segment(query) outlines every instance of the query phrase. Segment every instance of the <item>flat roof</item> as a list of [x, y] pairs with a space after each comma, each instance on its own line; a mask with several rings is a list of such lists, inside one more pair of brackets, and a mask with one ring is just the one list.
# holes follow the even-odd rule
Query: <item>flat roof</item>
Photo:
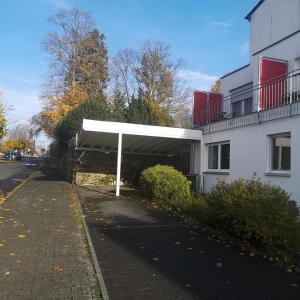
[[118, 135], [123, 134], [123, 153], [162, 155], [174, 155], [190, 146], [190, 142], [202, 140], [202, 130], [166, 127], [115, 122], [100, 121], [84, 119], [82, 124], [82, 128], [76, 139], [75, 144], [77, 150], [81, 150], [105, 152], [116, 152], [118, 144]]

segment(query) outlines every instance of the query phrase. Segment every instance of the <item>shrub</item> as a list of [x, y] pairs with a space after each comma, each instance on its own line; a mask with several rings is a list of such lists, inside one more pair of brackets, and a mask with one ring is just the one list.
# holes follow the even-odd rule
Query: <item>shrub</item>
[[172, 167], [163, 165], [158, 165], [146, 169], [141, 173], [140, 182], [143, 188], [149, 196], [160, 202], [169, 206], [175, 209], [180, 210], [181, 207], [185, 206], [185, 202], [191, 200], [191, 193], [190, 186], [191, 184], [183, 174]]
[[89, 119], [106, 121], [112, 119], [112, 116], [108, 106], [104, 99], [97, 101], [87, 101], [83, 103], [79, 106], [72, 110], [68, 112], [68, 114], [61, 119], [57, 125], [54, 132], [54, 136], [57, 143], [58, 151], [63, 153], [67, 151], [68, 141], [78, 133], [82, 125], [82, 121], [84, 118]]
[[224, 229], [237, 236], [247, 240], [268, 250], [276, 249], [276, 252], [283, 256], [287, 255], [299, 261], [300, 255], [300, 232], [299, 211], [295, 202], [290, 200], [290, 196], [285, 191], [279, 187], [261, 182], [259, 179], [254, 178], [250, 180], [245, 180], [239, 179], [230, 183], [220, 182], [212, 188], [207, 198], [208, 208], [208, 218], [210, 223], [214, 226]]

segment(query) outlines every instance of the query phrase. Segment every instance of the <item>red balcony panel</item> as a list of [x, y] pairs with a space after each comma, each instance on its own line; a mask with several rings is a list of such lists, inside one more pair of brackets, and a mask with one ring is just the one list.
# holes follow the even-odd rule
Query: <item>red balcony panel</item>
[[220, 94], [208, 92], [203, 92], [197, 91], [195, 92], [194, 93], [194, 125], [197, 126], [202, 126], [212, 122], [220, 121], [222, 118], [221, 112], [222, 110], [222, 105], [221, 103], [222, 99], [222, 95]]
[[260, 66], [259, 64], [260, 73], [259, 71], [260, 79], [259, 77], [260, 83], [259, 100], [259, 106], [260, 110], [270, 109], [284, 104], [285, 99], [286, 95], [286, 82], [285, 77], [287, 73], [287, 62], [285, 61], [262, 57], [260, 60]]

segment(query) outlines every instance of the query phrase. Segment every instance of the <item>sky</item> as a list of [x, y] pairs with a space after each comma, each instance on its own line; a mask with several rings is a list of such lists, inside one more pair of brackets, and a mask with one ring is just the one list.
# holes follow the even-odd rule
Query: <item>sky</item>
[[[217, 0], [213, 1], [197, 0], [25, 0], [1, 0], [0, 11], [0, 89], [2, 96], [2, 101], [7, 108], [8, 122], [10, 128], [22, 123], [27, 123], [31, 116], [41, 110], [41, 103], [39, 97], [41, 86], [44, 81], [47, 70], [47, 58], [40, 45], [48, 32], [56, 29], [48, 21], [49, 16], [55, 13], [58, 9], [76, 7], [91, 13], [98, 28], [106, 37], [106, 42], [110, 57], [125, 48], [137, 48], [147, 39], [162, 41], [172, 46], [172, 56], [173, 60], [182, 59], [184, 63], [179, 73], [180, 78], [184, 79], [193, 89], [202, 90], [208, 90], [216, 79], [226, 73], [248, 63], [249, 59], [249, 24], [244, 18], [247, 14], [256, 4], [259, 0]], [[38, 141], [41, 145], [49, 143], [43, 134]]]

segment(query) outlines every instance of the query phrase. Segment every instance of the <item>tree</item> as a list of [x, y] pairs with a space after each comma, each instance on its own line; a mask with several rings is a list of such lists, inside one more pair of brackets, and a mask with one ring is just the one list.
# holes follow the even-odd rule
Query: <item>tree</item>
[[25, 145], [24, 149], [27, 148], [34, 150], [35, 148], [35, 140], [33, 134], [33, 132], [30, 126], [26, 124], [20, 124], [15, 127], [9, 130], [8, 131], [7, 136], [7, 140], [12, 141], [17, 141], [21, 142]]
[[49, 58], [49, 72], [41, 94], [41, 99], [43, 102], [43, 109], [41, 113], [35, 116], [32, 120], [36, 132], [43, 130], [51, 136], [58, 121], [70, 110], [87, 100], [102, 101], [107, 101], [103, 96], [108, 80], [108, 62], [107, 49], [105, 45], [105, 36], [96, 29], [90, 14], [75, 8], [69, 10], [63, 9], [48, 19], [51, 23], [57, 26], [58, 30], [55, 32], [50, 32], [43, 42], [43, 47]]
[[134, 75], [134, 71], [136, 63], [136, 51], [131, 49], [124, 49], [119, 51], [115, 57], [113, 57], [111, 61], [110, 72], [112, 91], [112, 96], [121, 96], [124, 100], [124, 102], [128, 105], [131, 100], [132, 95], [137, 96], [138, 90], [138, 85], [136, 79]]
[[131, 96], [138, 97], [138, 93], [144, 98], [151, 99], [156, 102], [159, 106], [169, 111], [170, 115], [185, 108], [187, 103], [190, 99], [190, 90], [186, 87], [184, 82], [178, 77], [178, 71], [182, 64], [180, 60], [174, 62], [171, 58], [171, 47], [161, 42], [147, 40], [140, 49], [136, 50], [130, 49], [126, 49], [121, 51], [113, 58], [111, 71], [112, 83], [119, 85], [120, 93], [129, 104]]
[[40, 131], [44, 130], [49, 136], [53, 136], [54, 129], [58, 121], [66, 115], [70, 110], [75, 108], [79, 106], [83, 102], [87, 101], [88, 97], [87, 93], [80, 88], [75, 86], [70, 88], [68, 92], [66, 92], [63, 96], [59, 97], [52, 97], [48, 99], [48, 102], [40, 113], [32, 117], [31, 122], [34, 134], [38, 134]]
[[148, 99], [143, 99], [141, 95], [137, 98], [132, 97], [131, 101], [128, 107], [126, 116], [127, 122], [131, 123], [148, 125], [167, 126], [174, 126], [174, 120], [170, 116], [167, 110], [160, 107], [155, 101]]
[[219, 93], [220, 95], [221, 91], [221, 80], [219, 79], [217, 80], [216, 80], [214, 84], [213, 84], [211, 88], [211, 92], [215, 93]]
[[26, 146], [25, 142], [23, 140], [17, 139], [8, 139], [10, 140], [6, 140], [3, 144], [3, 148], [6, 150], [15, 150], [20, 151], [25, 150]]
[[96, 29], [95, 28], [92, 32], [88, 33], [87, 37], [82, 41], [80, 45], [82, 49], [81, 61], [80, 61], [77, 72], [77, 81], [82, 90], [86, 92], [90, 100], [99, 100], [99, 95], [103, 95], [104, 91], [107, 86], [108, 76], [108, 62], [107, 49], [104, 43], [105, 36]]
[[6, 132], [7, 121], [5, 117], [5, 112], [3, 104], [0, 101], [0, 140], [5, 136]]
[[76, 135], [80, 130], [82, 125], [82, 121], [85, 117], [86, 119], [101, 120], [105, 120], [107, 121], [112, 119], [111, 112], [104, 101], [86, 101], [73, 110], [69, 111], [67, 115], [60, 120], [55, 129], [54, 134], [57, 143], [58, 151], [63, 153], [67, 151], [68, 141]]

